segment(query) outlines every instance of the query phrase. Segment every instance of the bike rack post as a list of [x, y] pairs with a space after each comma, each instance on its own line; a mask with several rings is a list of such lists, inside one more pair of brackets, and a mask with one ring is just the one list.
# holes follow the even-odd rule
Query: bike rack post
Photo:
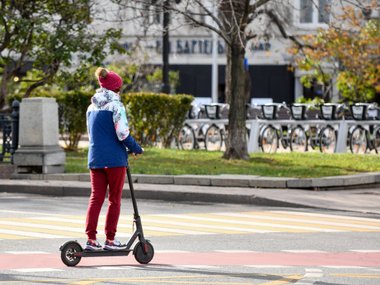
[[251, 125], [250, 130], [250, 134], [248, 144], [248, 153], [253, 153], [258, 152], [260, 151], [259, 146], [259, 130], [260, 132], [259, 120], [255, 119], [257, 120], [250, 120]]
[[338, 135], [336, 149], [335, 148], [335, 153], [345, 153], [347, 150], [347, 145], [348, 129], [348, 125], [347, 121], [343, 120], [342, 119], [339, 123]]

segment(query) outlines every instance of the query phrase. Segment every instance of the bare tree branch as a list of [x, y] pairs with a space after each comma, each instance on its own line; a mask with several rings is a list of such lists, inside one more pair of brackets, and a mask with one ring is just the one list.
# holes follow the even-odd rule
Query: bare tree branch
[[250, 4], [249, 11], [250, 14], [255, 13], [258, 8], [270, 2], [272, 0], [258, 0], [258, 1], [251, 5]]
[[[218, 18], [217, 17], [213, 12], [206, 8], [202, 1], [196, 0], [195, 2], [205, 11], [208, 16], [210, 16], [215, 23], [219, 28], [220, 29], [222, 29], [222, 25]], [[215, 11], [217, 10], [218, 4], [219, 3], [215, 3], [216, 7], [215, 6]]]
[[187, 19], [191, 21], [196, 24], [196, 25], [201, 26], [213, 31], [219, 35], [219, 36], [225, 40], [226, 44], [231, 45], [231, 41], [227, 35], [226, 35], [222, 29], [219, 29], [211, 25], [201, 21], [192, 16], [187, 12], [175, 7], [171, 6], [169, 9], [179, 14], [184, 16]]
[[268, 15], [272, 22], [276, 25], [279, 30], [281, 34], [285, 39], [289, 39], [291, 40], [300, 48], [304, 47], [304, 43], [303, 45], [296, 37], [292, 35], [288, 35], [288, 34], [282, 24], [281, 21], [277, 15], [273, 10], [269, 9], [264, 11], [263, 12], [267, 15]]

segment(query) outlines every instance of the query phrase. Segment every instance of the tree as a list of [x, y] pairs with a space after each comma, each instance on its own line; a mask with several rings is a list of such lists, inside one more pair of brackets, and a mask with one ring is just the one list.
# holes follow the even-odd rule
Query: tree
[[0, 97], [0, 108], [4, 106], [5, 100], [8, 93], [9, 84], [28, 64], [32, 70], [39, 71], [34, 79], [30, 80], [23, 96], [28, 97], [34, 89], [47, 83], [51, 83], [59, 70], [63, 67], [71, 68], [75, 62], [95, 64], [99, 65], [106, 56], [116, 50], [121, 51], [117, 41], [120, 37], [120, 30], [114, 29], [106, 29], [101, 33], [89, 28], [96, 13], [95, 1], [89, 0], [64, 1], [60, 0], [19, 0], [17, 1], [1, 1], [0, 6], [0, 68], [1, 74]]
[[[293, 6], [294, 0], [210, 0], [206, 1], [198, 0], [162, 0], [142, 1], [114, 0], [125, 8], [133, 8], [137, 15], [141, 14], [145, 19], [153, 11], [170, 11], [170, 16], [180, 22], [182, 16], [182, 25], [191, 23], [192, 28], [197, 27], [205, 28], [216, 33], [225, 41], [227, 53], [226, 80], [226, 87], [225, 91], [227, 101], [230, 105], [227, 145], [223, 157], [227, 159], [248, 159], [245, 122], [246, 116], [246, 107], [250, 86], [247, 73], [244, 69], [244, 61], [247, 45], [251, 39], [268, 38], [273, 36], [282, 37], [293, 42], [299, 50], [310, 47], [309, 43], [303, 41], [297, 35], [298, 29], [293, 27], [293, 21], [292, 14], [301, 8]], [[325, 1], [309, 0], [308, 4], [315, 6], [312, 10], [317, 10], [321, 14], [322, 4], [324, 9], [330, 7], [352, 5], [360, 8], [368, 14], [369, 8], [362, 3], [366, 3], [370, 0], [337, 0]], [[323, 66], [318, 66], [320, 73], [317, 79], [326, 85], [330, 84], [332, 77]], [[154, 5], [154, 9], [148, 8]]]
[[[289, 38], [283, 26], [283, 19], [278, 12], [277, 5], [281, 5], [282, 8], [286, 7], [289, 1], [265, 0], [258, 0], [254, 1], [246, 0], [216, 0], [212, 1], [192, 0], [165, 1], [165, 11], [169, 10], [172, 17], [177, 19], [185, 19], [184, 23], [191, 23], [191, 25], [206, 28], [216, 33], [225, 41], [227, 49], [226, 84], [226, 95], [227, 101], [230, 105], [228, 132], [228, 137], [226, 143], [226, 150], [223, 156], [226, 159], [248, 159], [247, 141], [245, 121], [246, 121], [246, 104], [248, 100], [247, 96], [250, 82], [246, 80], [249, 75], [244, 67], [244, 62], [247, 44], [249, 40], [260, 36], [260, 33], [251, 28], [252, 25], [257, 26], [254, 22], [261, 17], [265, 16], [281, 28], [281, 32], [285, 37]], [[146, 1], [126, 1], [118, 0], [125, 8], [132, 7], [143, 14], [150, 13], [147, 8]], [[155, 10], [164, 8], [162, 1], [151, 1], [151, 5], [155, 5]]]
[[[129, 53], [128, 59], [110, 64], [108, 67], [109, 69], [114, 71], [121, 75], [124, 81], [124, 84], [122, 92], [139, 92], [144, 91], [157, 92], [157, 93], [161, 92], [162, 84], [163, 72], [161, 68], [157, 66], [144, 62], [133, 60], [133, 58], [139, 58], [139, 54], [138, 54], [133, 51]], [[179, 71], [169, 71], [169, 83], [173, 92], [179, 84]]]
[[375, 10], [379, 8], [377, 2], [373, 2], [372, 6], [363, 7], [352, 5], [342, 7], [342, 13], [336, 16], [336, 20], [332, 22], [329, 28], [324, 30], [320, 30], [316, 35], [307, 35], [302, 38], [303, 46], [297, 46], [292, 49], [295, 59], [295, 63], [299, 68], [310, 72], [308, 75], [304, 76], [303, 81], [306, 85], [311, 83], [312, 80], [317, 80], [321, 85], [328, 86], [335, 77], [338, 90], [345, 101], [354, 102], [371, 102], [375, 100], [380, 101], [380, 98], [376, 98], [376, 93], [380, 93], [380, 67], [379, 63], [380, 47], [380, 23], [378, 19], [368, 19], [368, 9]]

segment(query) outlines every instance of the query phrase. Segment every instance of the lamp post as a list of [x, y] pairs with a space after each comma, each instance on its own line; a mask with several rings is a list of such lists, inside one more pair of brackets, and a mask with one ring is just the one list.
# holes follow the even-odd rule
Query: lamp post
[[163, 33], [162, 37], [163, 45], [162, 55], [163, 65], [162, 71], [163, 77], [161, 92], [169, 94], [170, 93], [169, 74], [169, 24], [170, 20], [169, 7], [169, 0], [164, 0], [163, 5]]
[[[163, 47], [162, 52], [163, 68], [162, 66], [163, 80], [162, 85], [161, 92], [169, 94], [170, 93], [169, 72], [169, 57], [170, 47], [169, 38], [170, 10], [170, 0], [163, 0], [163, 24], [162, 45]], [[177, 5], [178, 4], [182, 1], [180, 0], [176, 0], [174, 1]], [[157, 1], [153, 1], [154, 4]]]
[[[213, 40], [212, 49], [212, 97], [211, 95], [213, 104], [214, 103], [218, 103], [218, 36], [215, 31], [214, 33], [212, 30], [212, 42]], [[213, 13], [216, 17], [216, 6], [214, 6], [213, 9]]]

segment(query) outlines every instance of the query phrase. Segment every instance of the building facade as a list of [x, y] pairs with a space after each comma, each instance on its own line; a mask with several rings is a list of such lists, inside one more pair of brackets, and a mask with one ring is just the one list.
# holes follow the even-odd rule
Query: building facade
[[[222, 103], [226, 100], [224, 95], [225, 83], [226, 57], [226, 45], [222, 39], [213, 40], [213, 35], [211, 31], [201, 27], [196, 27], [189, 22], [180, 19], [181, 15], [172, 15], [169, 27], [169, 58], [170, 70], [179, 71], [180, 85], [171, 92], [191, 94], [201, 102], [213, 102], [212, 95], [212, 66], [217, 64], [218, 75], [217, 84], [218, 95], [216, 100]], [[288, 51], [292, 44], [290, 40], [284, 38], [276, 28], [268, 24], [268, 19], [259, 17], [249, 27], [256, 31], [261, 29], [262, 38], [249, 41], [247, 46], [245, 57], [251, 80], [251, 103], [282, 102], [291, 103], [301, 96], [312, 97], [319, 95], [320, 90], [318, 84], [308, 89], [302, 86], [300, 78], [304, 73], [293, 67], [292, 58]], [[309, 33], [314, 33], [320, 28], [327, 28], [333, 10], [340, 10], [334, 0], [290, 0], [278, 1], [274, 0], [272, 8], [277, 10], [282, 18], [288, 34], [298, 36]], [[161, 10], [147, 4], [142, 20], [123, 23], [124, 35], [120, 43], [129, 51], [138, 44], [141, 49], [147, 64], [162, 65], [162, 22], [163, 14]], [[217, 55], [213, 57], [213, 49], [215, 41]], [[108, 61], [123, 60], [112, 58]], [[200, 18], [200, 22], [208, 20]], [[123, 10], [118, 13], [128, 13]], [[120, 15], [124, 18], [128, 15]]]

